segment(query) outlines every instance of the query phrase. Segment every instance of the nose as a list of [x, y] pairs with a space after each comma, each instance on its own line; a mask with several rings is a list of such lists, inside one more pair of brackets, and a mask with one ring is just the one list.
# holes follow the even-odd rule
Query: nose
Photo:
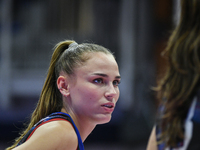
[[116, 87], [113, 86], [113, 84], [109, 84], [109, 85], [106, 90], [105, 95], [105, 96], [108, 100], [112, 100], [117, 94], [117, 90]]

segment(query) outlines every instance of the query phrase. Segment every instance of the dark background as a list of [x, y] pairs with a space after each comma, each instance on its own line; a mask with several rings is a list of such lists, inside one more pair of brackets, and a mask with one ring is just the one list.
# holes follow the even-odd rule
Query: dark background
[[177, 20], [178, 6], [177, 0], [0, 0], [0, 81], [0, 144], [2, 149], [10, 145], [24, 126], [22, 125], [28, 121], [31, 113], [35, 107], [43, 85], [54, 45], [58, 42], [65, 39], [74, 39], [77, 43], [90, 42], [98, 44], [108, 48], [113, 51], [119, 64], [122, 81], [120, 85], [121, 94], [111, 122], [103, 125], [98, 125], [85, 142], [85, 147], [89, 147], [93, 145], [103, 146], [109, 149], [120, 149], [120, 146], [129, 149], [145, 148], [155, 119], [155, 112], [157, 104], [154, 93], [150, 88], [156, 85], [156, 78], [164, 71], [166, 64], [160, 53], [165, 48], [167, 40]]

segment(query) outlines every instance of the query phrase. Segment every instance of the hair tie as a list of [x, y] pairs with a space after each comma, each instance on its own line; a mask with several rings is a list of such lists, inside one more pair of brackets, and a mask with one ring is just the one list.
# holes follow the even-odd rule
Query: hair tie
[[78, 46], [78, 43], [74, 42], [70, 44], [69, 47]]

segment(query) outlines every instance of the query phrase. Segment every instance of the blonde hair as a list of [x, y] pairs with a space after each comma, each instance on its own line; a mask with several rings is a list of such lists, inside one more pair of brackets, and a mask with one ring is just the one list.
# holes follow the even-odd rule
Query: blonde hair
[[7, 148], [6, 150], [10, 150], [17, 146], [19, 142], [27, 133], [38, 121], [54, 112], [60, 112], [63, 106], [62, 96], [57, 87], [56, 82], [60, 72], [63, 71], [69, 75], [73, 75], [74, 73], [74, 68], [88, 60], [89, 58], [86, 54], [86, 53], [95, 52], [102, 52], [108, 54], [112, 54], [110, 51], [102, 46], [94, 44], [85, 43], [81, 44], [78, 44], [74, 41], [70, 40], [67, 40], [60, 42], [55, 46], [53, 55], [52, 56], [48, 72], [39, 100], [35, 109], [33, 113], [32, 114], [30, 122], [26, 129], [22, 132], [18, 138], [17, 138], [12, 146]]

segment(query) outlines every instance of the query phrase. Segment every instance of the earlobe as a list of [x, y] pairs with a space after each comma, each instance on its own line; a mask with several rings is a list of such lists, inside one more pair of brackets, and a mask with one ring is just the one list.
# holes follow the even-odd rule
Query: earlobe
[[66, 97], [69, 96], [70, 92], [69, 94], [68, 82], [66, 77], [64, 76], [59, 76], [57, 80], [57, 86], [62, 95]]

